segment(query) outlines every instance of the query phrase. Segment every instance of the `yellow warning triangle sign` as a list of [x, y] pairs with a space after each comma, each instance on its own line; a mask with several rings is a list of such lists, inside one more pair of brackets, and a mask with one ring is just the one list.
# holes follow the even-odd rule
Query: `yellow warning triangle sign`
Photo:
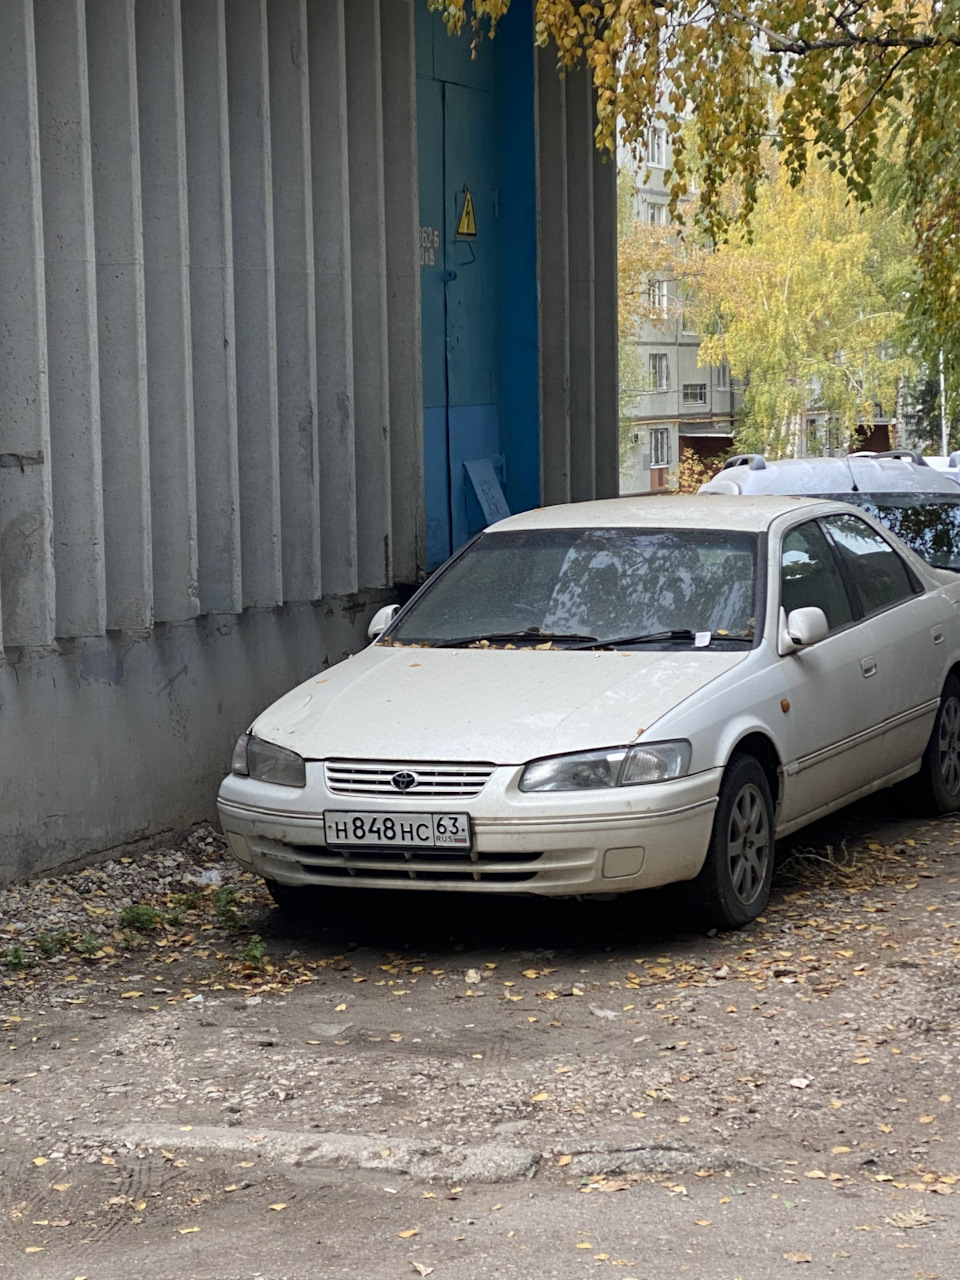
[[463, 202], [456, 229], [456, 237], [476, 238], [477, 233], [475, 213], [472, 195], [465, 184], [463, 190]]

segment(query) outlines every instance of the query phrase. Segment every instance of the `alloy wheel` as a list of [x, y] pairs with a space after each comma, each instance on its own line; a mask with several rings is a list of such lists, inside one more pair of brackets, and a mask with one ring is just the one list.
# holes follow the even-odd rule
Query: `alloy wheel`
[[[732, 806], [728, 831], [727, 852], [731, 887], [738, 900], [746, 907], [754, 902], [763, 889], [771, 850], [768, 817], [763, 796], [755, 784], [749, 782], [739, 792]], [[960, 707], [958, 707], [956, 728], [960, 734]]]
[[960, 791], [960, 701], [955, 697], [948, 697], [943, 704], [940, 720], [939, 743], [939, 762], [940, 774], [944, 788], [950, 796], [956, 796]]

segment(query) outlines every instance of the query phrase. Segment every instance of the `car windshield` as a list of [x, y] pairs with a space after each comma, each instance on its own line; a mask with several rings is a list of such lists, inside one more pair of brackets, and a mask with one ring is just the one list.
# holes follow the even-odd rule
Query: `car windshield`
[[859, 506], [885, 525], [932, 566], [960, 572], [960, 496], [940, 493], [856, 492], [820, 495]]
[[757, 534], [738, 532], [614, 527], [545, 529], [485, 533], [436, 577], [389, 632], [386, 643], [447, 645], [464, 644], [590, 648], [605, 645], [658, 647], [741, 647], [753, 641], [756, 612]]

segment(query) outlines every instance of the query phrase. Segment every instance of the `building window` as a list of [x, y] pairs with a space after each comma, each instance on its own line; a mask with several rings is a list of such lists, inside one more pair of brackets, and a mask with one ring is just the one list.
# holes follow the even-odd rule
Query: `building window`
[[651, 125], [648, 132], [648, 141], [647, 162], [650, 167], [664, 167], [665, 161], [665, 132], [663, 128]]
[[669, 367], [667, 354], [663, 353], [649, 355], [649, 371], [651, 390], [662, 390], [669, 387]]
[[682, 391], [682, 403], [685, 405], [705, 405], [707, 401], [707, 387], [705, 383], [698, 384], [683, 384]]
[[649, 432], [650, 446], [651, 469], [670, 467], [670, 432], [668, 427], [652, 427]]
[[667, 220], [666, 215], [666, 205], [663, 203], [649, 201], [647, 205], [647, 215], [649, 225], [665, 225]]
[[727, 389], [729, 385], [729, 368], [725, 361], [722, 361], [716, 369], [716, 384], [719, 389]]
[[648, 285], [647, 290], [648, 302], [651, 307], [656, 309], [663, 310], [667, 308], [668, 299], [667, 292], [667, 284], [665, 280], [651, 280]]

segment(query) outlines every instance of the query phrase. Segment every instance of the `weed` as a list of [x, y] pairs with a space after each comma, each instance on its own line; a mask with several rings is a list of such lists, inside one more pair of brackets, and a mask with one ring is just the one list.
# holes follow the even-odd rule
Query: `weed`
[[201, 900], [201, 895], [198, 889], [190, 889], [179, 895], [176, 895], [173, 900], [173, 906], [175, 910], [189, 911], [197, 909]]
[[228, 930], [236, 930], [242, 927], [242, 920], [235, 903], [235, 890], [230, 886], [222, 886], [217, 890], [214, 900], [214, 909], [220, 923]]
[[133, 930], [139, 933], [146, 933], [155, 929], [161, 921], [160, 913], [151, 906], [144, 904], [135, 904], [123, 908], [119, 917], [119, 923], [124, 929]]
[[266, 945], [259, 934], [253, 934], [240, 952], [240, 958], [244, 963], [252, 965], [259, 969], [263, 967], [264, 960], [266, 953]]
[[52, 934], [45, 932], [38, 934], [35, 940], [37, 948], [43, 957], [49, 959], [59, 954], [68, 946], [69, 936], [65, 930], [60, 930]]
[[19, 943], [14, 943], [4, 955], [3, 960], [7, 968], [14, 970], [20, 970], [25, 968], [34, 963], [33, 959], [23, 948]]
[[77, 945], [77, 949], [85, 956], [92, 956], [98, 953], [101, 949], [103, 944], [100, 935], [91, 930], [87, 930], [83, 935]]

